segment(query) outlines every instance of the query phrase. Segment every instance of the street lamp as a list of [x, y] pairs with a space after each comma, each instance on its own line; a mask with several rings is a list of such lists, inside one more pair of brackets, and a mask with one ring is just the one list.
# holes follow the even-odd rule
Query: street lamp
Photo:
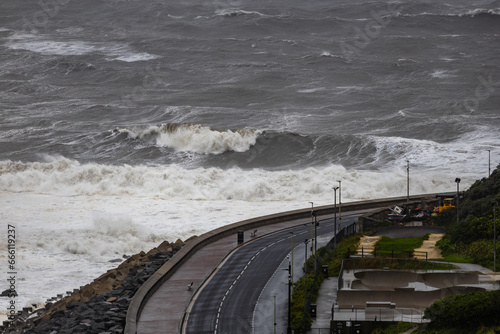
[[292, 282], [293, 280], [293, 269], [294, 253], [294, 233], [292, 232], [290, 232], [292, 236], [291, 237], [292, 242], [291, 257], [291, 272]]
[[457, 199], [456, 203], [457, 211], [457, 225], [459, 221], [459, 184], [461, 180], [460, 178], [456, 178], [455, 181], [457, 184]]
[[336, 243], [337, 225], [337, 217], [336, 200], [336, 192], [339, 187], [335, 187], [333, 188], [334, 192], [334, 249], [336, 249]]
[[493, 204], [494, 220], [494, 272], [496, 272], [496, 241], [497, 237], [496, 232], [496, 207], [498, 206], [498, 202], [494, 202]]
[[304, 270], [305, 274], [304, 289], [304, 318], [307, 313], [307, 251], [308, 239], [306, 239], [304, 240], [305, 248], [305, 259]]
[[341, 182], [339, 179], [338, 184], [339, 182], [339, 188], [338, 186], [339, 190], [339, 229], [340, 231], [342, 224], [341, 226], [342, 221], [341, 218], [342, 220], [341, 213]]
[[407, 202], [409, 202], [409, 181], [410, 183], [409, 178], [409, 173], [410, 169], [409, 160], [407, 160]]
[[490, 161], [491, 155], [491, 150], [487, 150], [489, 154], [488, 163], [488, 176], [492, 175], [491, 174], [490, 162], [491, 160]]
[[311, 205], [311, 220], [312, 218], [311, 225], [312, 223], [311, 228], [311, 253], [315, 252], [314, 251], [313, 246], [314, 239], [315, 241], [314, 234], [314, 206], [313, 202], [309, 202]]
[[[291, 334], [292, 333], [291, 326], [291, 290], [293, 279], [292, 274], [293, 276], [292, 268], [291, 270], [293, 261], [292, 259], [292, 263], [289, 258], [288, 273], [289, 273], [288, 278], [288, 317], [287, 330], [287, 334]], [[293, 234], [292, 232], [292, 236], [293, 238]]]

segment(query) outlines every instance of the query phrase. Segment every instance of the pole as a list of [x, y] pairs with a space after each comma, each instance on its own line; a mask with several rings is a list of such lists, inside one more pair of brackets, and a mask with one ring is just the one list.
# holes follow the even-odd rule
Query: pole
[[342, 225], [341, 222], [342, 224], [341, 209], [341, 182], [340, 180], [338, 181], [339, 185], [339, 226], [338, 230], [340, 231]]
[[409, 202], [409, 175], [410, 166], [409, 165], [409, 160], [407, 160], [407, 202]]
[[457, 213], [457, 225], [459, 222], [459, 184], [461, 180], [460, 178], [456, 178], [455, 181], [457, 184], [457, 199], [456, 203]]
[[292, 276], [292, 267], [290, 262], [289, 260], [289, 265], [288, 269], [289, 273], [288, 290], [288, 319], [287, 330], [287, 334], [291, 334], [291, 296]]
[[292, 241], [291, 258], [291, 277], [293, 283], [293, 269], [294, 253], [294, 233], [292, 232], [290, 232], [292, 236]]
[[498, 206], [498, 202], [494, 202], [496, 203], [493, 203], [494, 219], [494, 272], [496, 272], [496, 260], [497, 256], [496, 247], [496, 241], [497, 237], [496, 232], [496, 207]]
[[334, 248], [335, 250], [337, 246], [336, 242], [337, 242], [336, 238], [337, 230], [337, 215], [336, 198], [336, 192], [338, 188], [339, 187], [335, 187], [333, 188], [334, 192]]
[[274, 296], [274, 334], [276, 334], [276, 323], [277, 325], [276, 320], [276, 296]]
[[315, 275], [317, 272], [317, 228], [318, 224], [316, 214], [314, 214], [314, 269]]
[[311, 203], [311, 220], [312, 218], [311, 225], [311, 253], [315, 252], [314, 251], [313, 246], [314, 239], [315, 241], [314, 234], [314, 213], [313, 202], [308, 202]]
[[488, 150], [489, 155], [488, 162], [488, 175], [490, 178], [491, 172], [490, 164], [491, 158], [490, 160], [491, 156], [491, 150]]
[[[308, 241], [307, 238], [304, 242], [305, 244], [305, 260], [304, 269], [305, 273], [304, 290], [304, 315], [303, 320], [304, 318], [303, 325], [304, 327], [305, 325], [305, 316], [307, 313], [307, 249]], [[305, 328], [303, 328], [304, 333], [305, 332]]]

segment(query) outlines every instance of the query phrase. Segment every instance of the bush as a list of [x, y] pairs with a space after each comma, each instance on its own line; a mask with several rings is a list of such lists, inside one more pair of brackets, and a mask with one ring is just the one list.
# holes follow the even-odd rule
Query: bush
[[483, 326], [496, 326], [500, 325], [500, 293], [499, 289], [494, 291], [472, 293], [461, 295], [454, 295], [435, 302], [425, 310], [424, 318], [432, 320], [428, 327], [432, 329], [449, 328], [466, 328], [471, 330], [479, 328]]

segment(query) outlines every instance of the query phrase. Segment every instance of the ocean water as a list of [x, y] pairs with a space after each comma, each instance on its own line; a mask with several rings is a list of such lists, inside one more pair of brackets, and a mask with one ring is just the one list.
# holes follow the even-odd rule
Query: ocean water
[[[16, 305], [34, 304], [87, 283], [115, 265], [108, 261], [154, 247], [164, 240], [184, 239], [236, 221], [271, 213], [333, 203], [333, 189], [342, 180], [342, 201], [406, 195], [406, 167], [409, 160], [411, 194], [456, 190], [455, 177], [461, 177], [461, 190], [488, 174], [489, 149], [492, 169], [499, 163], [500, 139], [500, 1], [353, 1], [295, 0], [283, 2], [230, 0], [198, 1], [53, 0], [39, 1], [1, 0], [0, 7], [0, 214], [4, 238], [0, 239], [2, 273], [7, 278], [7, 225], [16, 226]], [[9, 300], [1, 298], [1, 314], [6, 312]]]

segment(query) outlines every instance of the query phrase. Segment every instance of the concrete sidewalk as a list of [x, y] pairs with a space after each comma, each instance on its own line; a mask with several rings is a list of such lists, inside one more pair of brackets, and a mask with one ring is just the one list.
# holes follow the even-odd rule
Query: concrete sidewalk
[[332, 307], [337, 297], [338, 281], [338, 277], [330, 277], [324, 280], [319, 291], [318, 296], [316, 303], [317, 307], [317, 316], [313, 320], [311, 330], [307, 332], [313, 334], [329, 333], [331, 316], [332, 316]]

